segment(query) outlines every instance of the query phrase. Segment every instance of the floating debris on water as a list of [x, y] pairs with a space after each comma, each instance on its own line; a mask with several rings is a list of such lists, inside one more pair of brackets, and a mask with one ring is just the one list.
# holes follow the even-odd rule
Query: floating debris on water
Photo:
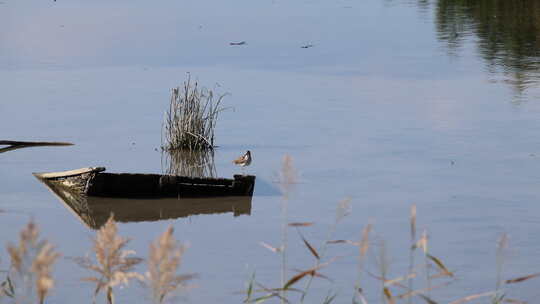
[[72, 143], [64, 142], [36, 142], [22, 141], [0, 140], [0, 146], [6, 146], [8, 147], [0, 148], [0, 153], [2, 153], [22, 148], [32, 147], [43, 146], [69, 146], [73, 145]]

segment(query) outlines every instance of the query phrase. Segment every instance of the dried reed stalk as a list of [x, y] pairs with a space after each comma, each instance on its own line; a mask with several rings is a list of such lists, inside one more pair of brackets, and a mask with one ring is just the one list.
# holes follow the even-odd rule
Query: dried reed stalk
[[[416, 220], [417, 212], [416, 205], [413, 204], [411, 207], [410, 214], [410, 238], [411, 242], [409, 252], [409, 273], [413, 273], [415, 265], [414, 256], [415, 248], [414, 246], [416, 238]], [[410, 292], [414, 289], [413, 282], [413, 278], [409, 278], [408, 281], [408, 288]], [[408, 299], [408, 303], [410, 304], [412, 303], [412, 299], [410, 296]]]
[[468, 302], [479, 298], [484, 297], [492, 296], [497, 292], [493, 291], [489, 291], [491, 292], [477, 293], [479, 294], [470, 295], [454, 301], [450, 302], [450, 304], [460, 304]]
[[[320, 250], [320, 258], [317, 258], [316, 262], [315, 267], [320, 265], [321, 259], [325, 257], [329, 242], [333, 239], [338, 223], [345, 217], [350, 214], [351, 210], [351, 198], [346, 198], [339, 202], [336, 209], [336, 213], [335, 220], [329, 231], [328, 235]], [[300, 300], [300, 303], [304, 303], [305, 298], [307, 295], [313, 281], [314, 277], [315, 276], [311, 276], [306, 284], [305, 288]], [[328, 299], [333, 299], [336, 297], [328, 297]]]
[[[293, 165], [293, 161], [291, 156], [285, 155], [282, 162], [282, 166], [280, 174], [280, 184], [282, 191], [282, 221], [281, 236], [282, 240], [281, 251], [280, 251], [282, 259], [281, 268], [281, 286], [285, 286], [285, 282], [287, 275], [287, 254], [286, 250], [288, 246], [288, 208], [289, 198], [297, 178], [296, 170]], [[285, 303], [287, 289], [282, 289], [280, 296], [281, 303]]]
[[[11, 259], [11, 270], [7, 280], [10, 293], [9, 295], [13, 297], [15, 303], [43, 303], [45, 298], [54, 285], [54, 281], [51, 275], [52, 267], [54, 263], [60, 254], [56, 252], [51, 244], [45, 240], [39, 240], [39, 230], [32, 220], [20, 233], [20, 239], [18, 245], [9, 244], [7, 248]], [[6, 289], [2, 288], [5, 294]]]
[[186, 287], [185, 283], [195, 277], [195, 274], [179, 275], [176, 273], [181, 264], [184, 253], [187, 248], [185, 245], [179, 243], [174, 239], [172, 226], [169, 226], [167, 230], [152, 243], [150, 244], [148, 264], [148, 271], [146, 274], [146, 280], [152, 291], [152, 303], [159, 304], [163, 303], [166, 297], [173, 292], [183, 287]]
[[[362, 287], [362, 275], [364, 271], [364, 262], [369, 249], [369, 236], [372, 229], [372, 224], [368, 223], [363, 229], [361, 233], [360, 240], [357, 242], [349, 240], [333, 240], [325, 242], [328, 244], [349, 244], [358, 247], [358, 255], [357, 278], [355, 284], [355, 289], [353, 297], [353, 303], [358, 303], [367, 304], [367, 301], [364, 295], [364, 291]], [[378, 278], [383, 281], [383, 286], [385, 280], [381, 277]]]
[[376, 260], [379, 267], [380, 275], [382, 286], [382, 293], [383, 303], [394, 304], [395, 300], [391, 293], [389, 288], [385, 284], [389, 270], [390, 262], [387, 254], [386, 243], [384, 240], [380, 240], [379, 243], [378, 259]]
[[124, 248], [130, 240], [122, 237], [117, 234], [117, 227], [112, 214], [106, 223], [97, 233], [96, 237], [93, 241], [93, 250], [96, 256], [96, 261], [95, 265], [88, 257], [79, 257], [74, 259], [77, 264], [83, 268], [97, 272], [100, 276], [82, 278], [85, 281], [96, 283], [96, 288], [93, 296], [95, 301], [97, 296], [101, 290], [106, 289], [106, 297], [109, 304], [114, 303], [113, 292], [113, 287], [120, 285], [127, 285], [130, 279], [134, 278], [143, 279], [140, 274], [130, 271], [143, 260], [140, 258], [127, 256], [135, 252], [128, 250], [124, 250]]
[[297, 173], [295, 167], [294, 169], [293, 160], [290, 155], [285, 155], [282, 161], [282, 165], [280, 173], [280, 185], [284, 199], [288, 199], [288, 198], [292, 191], [294, 186], [297, 181]]
[[496, 287], [495, 289], [499, 297], [503, 295], [499, 295], [500, 290], [502, 287], [503, 283], [504, 283], [502, 279], [503, 269], [506, 257], [506, 250], [508, 247], [508, 235], [504, 232], [499, 239], [497, 243], [496, 263], [497, 271], [496, 283]]
[[427, 290], [428, 290], [426, 294], [429, 298], [431, 289], [431, 285], [432, 287], [431, 280], [430, 269], [428, 247], [428, 236], [426, 228], [425, 230], [424, 228], [421, 238], [415, 243], [414, 248], [420, 248], [423, 250], [424, 256], [424, 261], [426, 278]]
[[166, 114], [163, 133], [166, 141], [164, 148], [168, 150], [180, 149], [195, 150], [206, 150], [214, 148], [214, 131], [218, 118], [218, 114], [224, 109], [219, 107], [222, 100], [227, 94], [220, 95], [216, 99], [212, 90], [205, 88], [200, 88], [196, 80], [193, 84], [190, 75], [182, 87], [173, 88], [170, 101], [169, 109]]

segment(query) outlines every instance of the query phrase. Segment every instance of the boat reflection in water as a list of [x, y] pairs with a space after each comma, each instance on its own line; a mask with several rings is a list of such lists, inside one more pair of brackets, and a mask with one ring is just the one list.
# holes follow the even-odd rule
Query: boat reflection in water
[[104, 173], [105, 168], [86, 168], [70, 171], [51, 173], [35, 173], [34, 175], [50, 189], [70, 211], [87, 226], [93, 229], [99, 229], [107, 220], [112, 212], [116, 221], [125, 222], [157, 221], [206, 214], [231, 213], [235, 216], [251, 214], [251, 204], [255, 177], [236, 175], [234, 179], [191, 178], [167, 175], [145, 174], [126, 174]]

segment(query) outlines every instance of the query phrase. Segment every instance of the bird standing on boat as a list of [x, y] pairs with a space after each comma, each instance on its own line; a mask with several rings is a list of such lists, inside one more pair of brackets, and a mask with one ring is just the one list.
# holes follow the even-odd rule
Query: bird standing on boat
[[252, 160], [251, 154], [252, 153], [248, 150], [245, 154], [241, 156], [234, 160], [233, 161], [234, 164], [238, 165], [243, 168], [248, 166], [250, 165]]

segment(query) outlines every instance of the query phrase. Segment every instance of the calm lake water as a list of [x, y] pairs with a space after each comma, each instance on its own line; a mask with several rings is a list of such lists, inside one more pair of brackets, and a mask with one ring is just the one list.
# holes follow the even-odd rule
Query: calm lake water
[[[158, 221], [121, 223], [120, 234], [134, 238], [129, 246], [145, 258], [149, 242], [173, 224], [177, 238], [190, 244], [181, 271], [198, 273], [197, 287], [185, 294], [183, 300], [193, 303], [240, 303], [250, 274], [256, 271], [258, 281], [272, 287], [279, 285], [280, 257], [259, 245], [261, 241], [278, 246], [281, 239], [281, 197], [273, 192], [284, 154], [291, 154], [300, 177], [288, 204], [289, 221], [315, 221], [315, 226], [301, 230], [309, 241], [318, 246], [327, 239], [338, 201], [350, 196], [353, 212], [338, 225], [334, 239], [358, 239], [362, 228], [370, 221], [374, 224], [373, 251], [365, 265], [369, 272], [379, 273], [375, 259], [377, 244], [385, 242], [390, 263], [389, 278], [407, 273], [409, 240], [408, 214], [412, 203], [418, 206], [418, 229], [428, 229], [431, 252], [455, 272], [457, 279], [451, 286], [429, 292], [432, 297], [443, 302], [496, 288], [496, 241], [503, 232], [510, 235], [510, 247], [503, 277], [511, 278], [540, 271], [540, 154], [539, 51], [540, 5], [537, 1], [379, 0], [300, 1], [160, 1], [25, 1], [5, 0], [0, 3], [0, 139], [62, 141], [76, 143], [70, 147], [38, 147], [0, 153], [0, 244], [16, 241], [20, 229], [32, 218], [65, 257], [89, 255], [94, 232], [80, 221], [31, 173], [66, 170], [91, 166], [105, 166], [109, 172], [165, 172], [160, 151], [162, 123], [171, 88], [182, 83], [190, 75], [204, 85], [229, 94], [223, 104], [234, 108], [222, 113], [217, 127], [215, 163], [218, 176], [229, 177], [241, 171], [230, 162], [246, 150], [252, 150], [254, 161], [247, 171], [258, 176], [250, 214], [218, 213]], [[338, 303], [350, 302], [357, 273], [355, 247], [332, 245], [326, 256], [344, 256], [322, 272], [334, 282], [316, 280], [306, 302], [320, 303], [330, 289], [338, 292]], [[64, 257], [54, 266], [57, 284], [47, 303], [75, 303], [92, 295], [92, 286], [79, 280], [89, 274]], [[289, 230], [289, 268], [306, 270], [315, 262], [294, 229]], [[531, 301], [539, 296], [537, 282], [531, 280], [509, 288], [508, 297]], [[119, 303], [139, 302], [149, 293], [135, 283], [115, 293]], [[373, 303], [381, 302], [380, 283], [364, 273], [366, 295]], [[9, 267], [7, 252], [2, 249], [0, 270]], [[231, 47], [228, 43], [246, 41], [245, 45]]]

